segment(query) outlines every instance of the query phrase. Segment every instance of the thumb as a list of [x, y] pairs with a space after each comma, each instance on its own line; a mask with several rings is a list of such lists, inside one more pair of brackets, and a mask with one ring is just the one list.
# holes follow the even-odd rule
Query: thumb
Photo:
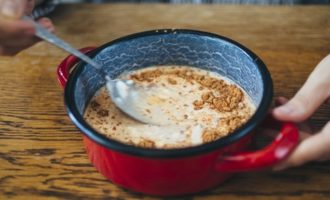
[[25, 0], [0, 0], [0, 14], [4, 17], [8, 18], [17, 19], [21, 18], [25, 10], [26, 5], [27, 1]]
[[273, 110], [273, 114], [277, 119], [281, 120], [299, 122], [303, 121], [312, 115], [319, 106], [329, 97], [330, 93], [330, 74], [328, 70], [330, 67], [330, 56], [328, 56], [320, 62], [313, 72], [309, 77], [306, 82], [303, 86], [292, 99], [285, 104]]

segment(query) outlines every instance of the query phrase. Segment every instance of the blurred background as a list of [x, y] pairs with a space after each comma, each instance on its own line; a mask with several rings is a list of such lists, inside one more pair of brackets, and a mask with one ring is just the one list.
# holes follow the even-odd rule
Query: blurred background
[[243, 4], [266, 5], [311, 5], [315, 4], [320, 5], [320, 4], [325, 5], [330, 5], [330, 0], [36, 0], [38, 3], [38, 5], [34, 11], [33, 15], [34, 19], [46, 15], [53, 11], [57, 5], [61, 4], [70, 3], [161, 3], [182, 4], [187, 4], [185, 3], [192, 4]]
[[80, 3], [84, 2], [93, 3], [104, 3], [108, 2], [125, 3], [198, 3], [196, 4], [205, 3], [215, 3], [236, 4], [270, 4], [274, 5], [281, 4], [329, 4], [330, 0], [57, 0], [57, 2], [66, 3]]

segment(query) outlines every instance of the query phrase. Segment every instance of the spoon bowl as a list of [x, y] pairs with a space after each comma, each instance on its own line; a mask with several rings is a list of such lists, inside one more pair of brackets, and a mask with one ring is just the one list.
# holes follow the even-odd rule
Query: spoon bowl
[[32, 23], [36, 30], [35, 35], [41, 39], [57, 47], [74, 55], [78, 58], [82, 60], [95, 68], [102, 74], [106, 81], [106, 87], [110, 96], [112, 100], [119, 109], [132, 118], [138, 121], [143, 123], [156, 125], [160, 125], [160, 122], [152, 119], [154, 118], [147, 117], [137, 110], [138, 102], [143, 101], [142, 95], [138, 94], [138, 91], [144, 92], [142, 90], [147, 88], [137, 90], [136, 84], [131, 80], [122, 80], [118, 79], [112, 80], [108, 75], [103, 69], [101, 65], [90, 58], [73, 47], [71, 45], [50, 32], [31, 18], [27, 16], [24, 16], [23, 19]]

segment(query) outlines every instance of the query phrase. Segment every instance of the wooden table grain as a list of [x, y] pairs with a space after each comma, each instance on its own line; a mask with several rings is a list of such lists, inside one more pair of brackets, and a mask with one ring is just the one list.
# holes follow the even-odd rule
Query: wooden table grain
[[[41, 43], [13, 57], [0, 57], [0, 199], [157, 199], [157, 198], [129, 192], [112, 184], [96, 171], [88, 160], [83, 147], [81, 134], [70, 121], [65, 111], [63, 103], [63, 92], [56, 79], [56, 67], [67, 54], [45, 43]], [[178, 6], [157, 4], [149, 5], [138, 5], [118, 4], [96, 5], [77, 4], [60, 6], [52, 16], [57, 28], [57, 34], [71, 42], [77, 47], [96, 46], [131, 33], [158, 28], [186, 28], [208, 31], [229, 37], [245, 45], [261, 57], [268, 67], [274, 80], [275, 94], [290, 97], [299, 89], [314, 67], [323, 57], [330, 53], [330, 6], [300, 6], [286, 7], [199, 5], [182, 5]], [[207, 192], [176, 199], [223, 199], [256, 200], [265, 199], [272, 200], [287, 199], [291, 200], [330, 199], [330, 162], [310, 164], [281, 172], [264, 171], [237, 175], [230, 180]], [[321, 128], [330, 118], [330, 105], [325, 105], [312, 117], [312, 122]]]

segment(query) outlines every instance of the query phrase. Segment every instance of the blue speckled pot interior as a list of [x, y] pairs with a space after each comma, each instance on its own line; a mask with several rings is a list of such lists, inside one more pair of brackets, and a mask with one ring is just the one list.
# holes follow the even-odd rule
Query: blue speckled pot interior
[[[247, 53], [247, 50], [242, 48], [232, 41], [206, 35], [200, 33], [173, 31], [165, 31], [160, 34], [149, 34], [121, 41], [105, 47], [94, 56], [95, 61], [102, 64], [106, 72], [113, 78], [119, 75], [125, 71], [130, 71], [157, 65], [180, 65], [191, 66], [207, 70], [218, 73], [230, 79], [242, 87], [251, 98], [257, 107], [260, 103], [264, 92], [263, 81], [256, 58]], [[99, 72], [91, 66], [85, 65], [76, 82], [75, 101], [80, 114], [83, 114], [86, 104], [89, 100], [100, 87], [104, 85], [104, 79]]]
[[185, 156], [189, 156], [211, 151], [227, 145], [236, 141], [248, 134], [258, 126], [266, 115], [272, 98], [272, 81], [269, 73], [261, 59], [252, 52], [240, 44], [230, 39], [215, 34], [191, 30], [168, 30], [162, 30], [148, 31], [127, 36], [108, 43], [96, 49], [89, 54], [95, 61], [102, 64], [106, 73], [111, 77], [114, 78], [126, 71], [130, 71], [153, 66], [180, 65], [196, 67], [218, 73], [232, 80], [244, 89], [251, 98], [257, 107], [256, 111], [246, 124], [239, 128], [233, 133], [225, 137], [215, 141], [201, 145], [180, 149], [146, 149], [129, 145], [110, 139], [94, 130], [83, 118], [83, 113], [87, 104], [97, 90], [105, 84], [104, 78], [100, 72], [91, 66], [81, 62], [79, 63], [69, 79], [65, 89], [65, 103], [70, 117], [75, 124], [83, 133], [94, 141], [110, 149], [139, 156], [144, 156], [158, 158], [169, 158]]

